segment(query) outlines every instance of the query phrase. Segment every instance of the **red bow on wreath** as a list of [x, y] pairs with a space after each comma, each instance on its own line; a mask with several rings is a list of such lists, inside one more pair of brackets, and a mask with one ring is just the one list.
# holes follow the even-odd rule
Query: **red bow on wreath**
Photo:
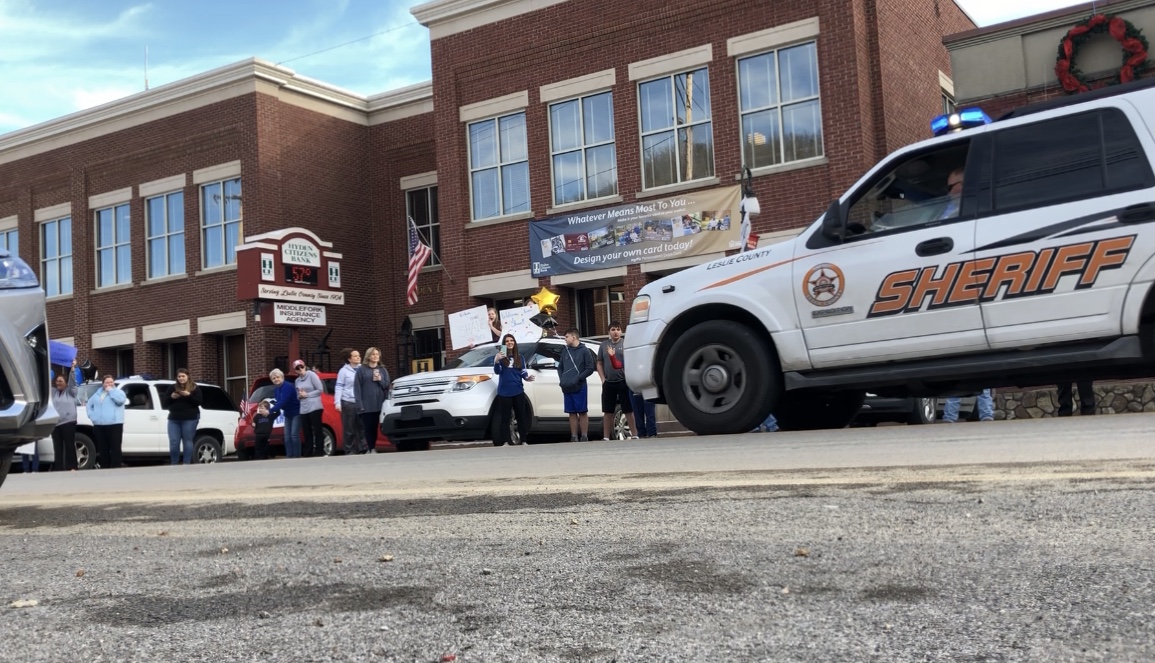
[[1055, 69], [1056, 75], [1064, 90], [1070, 94], [1089, 91], [1091, 89], [1085, 80], [1081, 71], [1076, 68], [1073, 63], [1079, 47], [1094, 35], [1105, 31], [1122, 46], [1124, 53], [1121, 67], [1117, 75], [1105, 85], [1130, 82], [1147, 69], [1148, 49], [1148, 42], [1142, 34], [1133, 24], [1117, 16], [1111, 17], [1099, 14], [1089, 18], [1071, 28], [1060, 43]]

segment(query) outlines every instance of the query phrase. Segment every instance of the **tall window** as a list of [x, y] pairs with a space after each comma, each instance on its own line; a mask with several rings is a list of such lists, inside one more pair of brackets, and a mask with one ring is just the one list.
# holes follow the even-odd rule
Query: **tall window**
[[803, 44], [738, 60], [743, 157], [745, 167], [758, 168], [823, 156], [823, 147], [816, 42]]
[[41, 223], [41, 282], [48, 296], [71, 295], [73, 291], [71, 218], [67, 217]]
[[433, 249], [433, 253], [426, 264], [431, 265], [440, 264], [440, 230], [437, 201], [437, 186], [406, 191], [407, 214], [414, 221], [422, 242]]
[[561, 205], [589, 199], [617, 195], [616, 157], [615, 153], [612, 92], [597, 94], [550, 105], [550, 130], [554, 205]]
[[515, 114], [468, 124], [471, 187], [472, 193], [472, 220], [478, 220], [529, 211], [530, 207], [528, 158], [525, 113]]
[[242, 334], [223, 337], [223, 369], [226, 390], [235, 402], [239, 402], [245, 398], [248, 390], [247, 367], [245, 336]]
[[184, 213], [183, 204], [183, 192], [176, 192], [150, 198], [146, 200], [147, 255], [148, 279], [154, 279], [185, 272]]
[[714, 176], [714, 168], [711, 105], [707, 68], [644, 82], [639, 85], [639, 97], [641, 113], [643, 188], [652, 188]]
[[[120, 348], [116, 350], [116, 356], [117, 376], [122, 378], [135, 375], [134, 358], [134, 352], [132, 347]], [[148, 393], [147, 386], [143, 393]]]
[[132, 281], [131, 268], [130, 217], [128, 203], [96, 211], [96, 236], [95, 240], [97, 264], [97, 288], [129, 283]]
[[236, 247], [243, 239], [243, 210], [240, 177], [203, 186], [201, 206], [202, 214], [202, 266], [207, 269], [236, 263]]
[[13, 255], [19, 255], [18, 236], [18, 229], [12, 228], [13, 229], [0, 230], [0, 249], [6, 250]]
[[941, 90], [942, 104], [942, 114], [949, 114], [954, 113], [957, 107], [953, 95], [944, 89]]

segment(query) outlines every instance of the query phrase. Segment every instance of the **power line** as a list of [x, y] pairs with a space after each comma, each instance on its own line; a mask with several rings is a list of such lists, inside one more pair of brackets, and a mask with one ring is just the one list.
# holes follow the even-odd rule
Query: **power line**
[[376, 33], [317, 51], [278, 62], [276, 64], [280, 65], [310, 57], [363, 41], [405, 28], [421, 24], [413, 22], [392, 27]]

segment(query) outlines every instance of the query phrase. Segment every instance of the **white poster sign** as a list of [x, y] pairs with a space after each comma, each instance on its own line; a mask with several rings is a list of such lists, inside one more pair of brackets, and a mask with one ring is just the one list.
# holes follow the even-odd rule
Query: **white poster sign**
[[541, 338], [543, 329], [529, 320], [539, 312], [536, 305], [529, 305], [500, 311], [502, 338], [507, 334], [512, 334], [518, 343], [535, 341]]
[[282, 302], [273, 302], [274, 324], [310, 326], [326, 326], [326, 309], [322, 305]]
[[479, 306], [449, 314], [448, 321], [450, 329], [451, 343], [453, 349], [458, 349], [480, 344], [491, 342], [492, 336], [488, 328], [487, 307]]

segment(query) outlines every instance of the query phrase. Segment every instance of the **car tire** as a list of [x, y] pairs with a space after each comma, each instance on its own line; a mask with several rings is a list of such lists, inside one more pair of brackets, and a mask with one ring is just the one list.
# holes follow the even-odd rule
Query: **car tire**
[[2, 452], [0, 455], [0, 486], [2, 486], [9, 472], [14, 452]]
[[194, 449], [194, 463], [199, 464], [207, 464], [219, 462], [221, 458], [222, 449], [220, 443], [213, 437], [206, 435], [202, 435], [195, 438]]
[[81, 432], [76, 432], [75, 437], [75, 442], [77, 458], [77, 468], [80, 470], [88, 470], [97, 468], [97, 455], [94, 441], [88, 434]]
[[860, 410], [865, 399], [865, 392], [841, 391], [826, 393], [789, 393], [783, 397], [776, 413], [779, 428], [784, 431], [801, 431], [845, 428], [852, 422]]
[[612, 430], [614, 440], [627, 440], [630, 436], [630, 430], [626, 416], [619, 406], [615, 411], [613, 428]]
[[675, 369], [667, 371], [663, 378], [664, 395], [674, 417], [685, 427], [699, 435], [713, 435], [747, 433], [761, 423], [781, 392], [781, 376], [776, 355], [753, 330], [743, 324], [726, 320], [713, 320], [692, 327], [675, 342], [665, 364]]
[[932, 424], [936, 422], [938, 417], [938, 401], [937, 397], [928, 397], [924, 398], [914, 398], [912, 410], [906, 422], [912, 425], [921, 425]]
[[333, 431], [328, 426], [323, 426], [323, 452], [325, 456], [332, 456], [338, 453], [336, 442], [336, 437]]

